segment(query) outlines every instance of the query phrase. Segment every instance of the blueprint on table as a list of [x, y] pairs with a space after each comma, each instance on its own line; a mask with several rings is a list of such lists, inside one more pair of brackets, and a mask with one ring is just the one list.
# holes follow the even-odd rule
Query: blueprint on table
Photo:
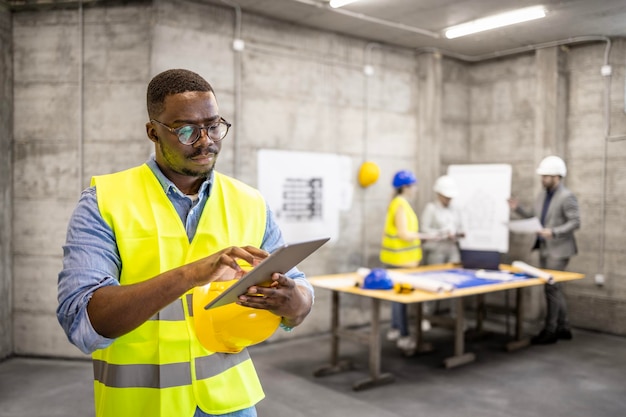
[[[488, 285], [503, 282], [499, 279], [493, 279], [479, 278], [476, 276], [477, 270], [459, 269], [449, 269], [449, 270], [408, 273], [406, 275], [419, 279], [425, 279], [439, 281], [459, 289], [483, 285]], [[528, 276], [520, 274], [511, 274], [511, 280], [522, 280], [527, 278]]]

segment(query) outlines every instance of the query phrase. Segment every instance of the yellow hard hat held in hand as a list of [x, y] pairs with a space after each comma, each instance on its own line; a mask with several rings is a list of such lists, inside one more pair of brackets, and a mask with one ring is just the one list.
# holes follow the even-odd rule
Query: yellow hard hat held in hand
[[195, 331], [200, 342], [208, 351], [227, 353], [238, 353], [246, 347], [260, 343], [270, 337], [276, 331], [282, 318], [266, 310], [246, 307], [233, 303], [205, 310], [205, 306], [238, 280], [211, 282], [204, 286], [193, 288], [193, 311]]

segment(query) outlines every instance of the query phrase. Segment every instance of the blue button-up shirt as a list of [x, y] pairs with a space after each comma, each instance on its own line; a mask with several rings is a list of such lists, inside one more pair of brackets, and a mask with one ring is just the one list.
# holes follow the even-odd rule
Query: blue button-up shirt
[[[87, 305], [94, 292], [100, 288], [111, 285], [120, 285], [119, 281], [120, 271], [122, 267], [114, 233], [103, 219], [98, 207], [95, 187], [90, 187], [83, 191], [69, 222], [66, 243], [63, 247], [63, 268], [58, 277], [58, 300], [57, 317], [69, 340], [83, 352], [88, 353], [109, 346], [114, 340], [99, 335], [91, 325], [87, 311]], [[213, 175], [202, 183], [196, 200], [182, 193], [161, 171], [152, 156], [147, 162], [185, 226], [189, 241], [194, 237], [202, 211], [210, 195]], [[284, 244], [283, 237], [270, 208], [266, 206], [267, 215], [266, 226], [261, 249], [271, 253]], [[298, 285], [306, 286], [313, 295], [313, 288], [297, 268], [293, 268], [286, 275], [295, 280]]]

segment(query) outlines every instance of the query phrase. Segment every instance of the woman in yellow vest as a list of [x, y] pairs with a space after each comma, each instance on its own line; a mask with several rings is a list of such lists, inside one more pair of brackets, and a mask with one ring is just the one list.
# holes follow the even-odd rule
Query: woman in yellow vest
[[[422, 258], [421, 240], [418, 232], [419, 228], [418, 217], [408, 201], [414, 196], [417, 186], [417, 179], [411, 171], [401, 170], [395, 174], [392, 183], [395, 190], [395, 194], [387, 209], [385, 224], [380, 253], [380, 259], [386, 268], [408, 268], [418, 266]], [[393, 302], [392, 307], [392, 324], [388, 336], [388, 340], [397, 340], [397, 345], [401, 350], [409, 351], [415, 348], [415, 341], [410, 337], [407, 320], [407, 304]]]

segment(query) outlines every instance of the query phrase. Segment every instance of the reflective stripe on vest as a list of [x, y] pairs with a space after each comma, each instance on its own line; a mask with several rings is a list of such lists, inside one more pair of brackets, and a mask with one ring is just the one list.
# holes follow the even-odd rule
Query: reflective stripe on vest
[[386, 217], [384, 234], [381, 245], [380, 260], [385, 264], [396, 266], [411, 266], [416, 265], [421, 260], [422, 256], [421, 243], [420, 239], [409, 241], [405, 241], [398, 236], [395, 221], [396, 213], [401, 206], [406, 219], [406, 224], [408, 231], [414, 233], [419, 230], [419, 225], [417, 216], [407, 200], [401, 196], [396, 196], [389, 205]]
[[[94, 352], [94, 390], [97, 417], [116, 417], [193, 415], [197, 405], [208, 414], [224, 414], [252, 406], [265, 397], [247, 350], [234, 355], [209, 352], [197, 341], [192, 314], [192, 294], [191, 290], [164, 308], [136, 329], [118, 338], [107, 348]], [[189, 242], [184, 225], [149, 166], [143, 165], [126, 171], [94, 178], [91, 184], [96, 186], [97, 200], [102, 217], [114, 233], [122, 263], [120, 283], [126, 285], [137, 283], [214, 253], [228, 246], [251, 246], [260, 247], [266, 226], [266, 203], [257, 190], [215, 172], [210, 196], [202, 213], [194, 239]]]
[[[143, 364], [137, 365], [114, 365], [98, 360], [93, 360], [94, 379], [109, 387], [122, 388], [138, 387], [145, 388], [166, 388], [191, 384], [190, 363], [186, 362], [160, 365]], [[218, 375], [223, 371], [224, 363], [228, 363], [228, 367], [232, 367], [250, 359], [249, 353], [245, 350], [236, 354], [217, 353], [195, 359], [195, 368], [196, 378], [200, 380]]]
[[[150, 320], [175, 321], [185, 321], [185, 316], [182, 299], [180, 299], [173, 302], [161, 310], [149, 319]], [[185, 298], [191, 298], [191, 294], [187, 294]], [[188, 311], [192, 312], [193, 308]]]

